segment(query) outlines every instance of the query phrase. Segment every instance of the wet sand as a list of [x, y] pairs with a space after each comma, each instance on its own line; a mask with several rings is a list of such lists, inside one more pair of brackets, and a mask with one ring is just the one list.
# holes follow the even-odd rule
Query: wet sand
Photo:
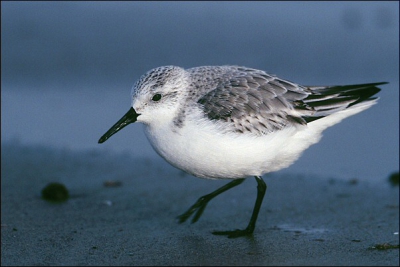
[[[24, 146], [12, 143], [2, 144], [1, 163], [1, 265], [251, 265], [399, 265], [399, 248], [390, 248], [399, 244], [399, 187], [390, 185], [387, 177], [377, 177], [375, 182], [365, 181], [360, 176], [350, 180], [343, 180], [336, 177], [306, 177], [300, 174], [284, 175], [279, 173], [263, 176], [268, 186], [253, 237], [233, 239], [210, 234], [215, 230], [227, 230], [245, 227], [251, 215], [256, 195], [256, 182], [251, 177], [241, 185], [212, 200], [198, 222], [178, 224], [176, 217], [185, 211], [201, 196], [209, 193], [227, 182], [197, 179], [170, 166], [161, 159], [134, 158], [126, 154], [111, 154], [95, 151], [74, 152], [35, 146]], [[70, 196], [66, 202], [52, 203], [41, 198], [41, 191], [49, 182], [58, 182], [67, 186]], [[388, 175], [394, 170], [388, 170]]]

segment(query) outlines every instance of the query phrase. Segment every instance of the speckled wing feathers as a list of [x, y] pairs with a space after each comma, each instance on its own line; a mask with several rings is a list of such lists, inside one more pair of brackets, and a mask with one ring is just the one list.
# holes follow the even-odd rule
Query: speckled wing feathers
[[370, 97], [380, 91], [376, 86], [384, 83], [323, 87], [313, 87], [301, 86], [258, 70], [232, 66], [223, 76], [215, 86], [215, 89], [209, 91], [197, 100], [202, 107], [205, 114], [209, 119], [227, 122], [226, 127], [229, 131], [241, 133], [251, 132], [257, 135], [267, 134], [290, 125], [302, 125], [347, 108], [358, 103], [375, 99]]
[[257, 134], [264, 134], [281, 129], [290, 123], [305, 124], [305, 121], [299, 116], [295, 116], [293, 101], [300, 101], [307, 97], [309, 93], [293, 83], [288, 82], [269, 75], [261, 71], [250, 69], [243, 71], [238, 70], [235, 76], [219, 84], [217, 88], [204, 95], [198, 101], [203, 107], [205, 113], [209, 119], [226, 121], [231, 125], [232, 131], [239, 132], [251, 132]]

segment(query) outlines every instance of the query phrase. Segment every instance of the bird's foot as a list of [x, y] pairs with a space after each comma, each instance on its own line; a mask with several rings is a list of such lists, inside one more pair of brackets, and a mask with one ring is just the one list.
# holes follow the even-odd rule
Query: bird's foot
[[207, 204], [210, 199], [205, 196], [199, 198], [196, 203], [189, 208], [186, 212], [182, 214], [177, 217], [179, 223], [183, 223], [184, 222], [195, 212], [196, 212], [193, 218], [192, 219], [191, 223], [195, 223], [199, 219], [203, 212], [206, 207]]
[[224, 235], [228, 237], [229, 238], [235, 238], [244, 236], [248, 236], [252, 235], [253, 231], [254, 230], [250, 229], [247, 228], [243, 230], [238, 229], [230, 231], [216, 231], [212, 232], [212, 234], [217, 235]]

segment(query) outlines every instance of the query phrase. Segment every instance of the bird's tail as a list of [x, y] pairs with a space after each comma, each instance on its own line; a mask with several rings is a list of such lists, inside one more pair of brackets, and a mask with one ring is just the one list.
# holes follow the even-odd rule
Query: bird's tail
[[303, 100], [305, 106], [304, 108], [310, 111], [306, 116], [303, 116], [307, 123], [338, 113], [345, 110], [348, 110], [345, 117], [353, 115], [366, 109], [375, 104], [378, 98], [373, 96], [381, 90], [377, 86], [385, 84], [388, 82], [382, 82], [378, 83], [360, 84], [354, 85], [334, 86], [322, 87], [310, 86], [306, 87], [313, 93]]

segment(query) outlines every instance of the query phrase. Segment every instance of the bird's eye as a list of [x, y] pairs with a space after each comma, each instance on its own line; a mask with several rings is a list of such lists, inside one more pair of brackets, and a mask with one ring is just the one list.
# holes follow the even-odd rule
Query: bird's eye
[[153, 101], [159, 101], [161, 98], [162, 97], [161, 94], [155, 94], [152, 98]]

